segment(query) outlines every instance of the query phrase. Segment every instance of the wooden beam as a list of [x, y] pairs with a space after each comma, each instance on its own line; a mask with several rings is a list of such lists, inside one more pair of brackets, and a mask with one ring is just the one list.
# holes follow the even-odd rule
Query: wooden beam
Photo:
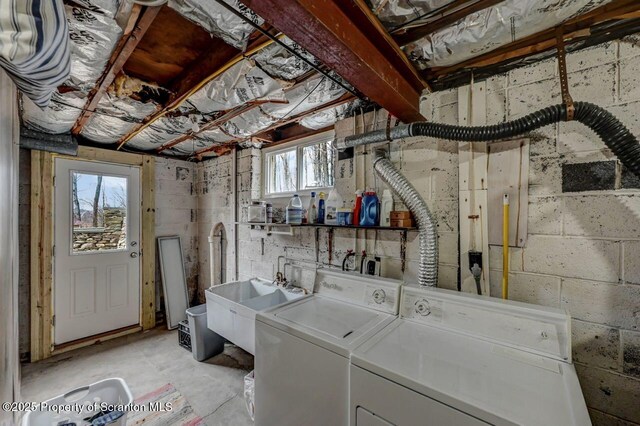
[[[495, 5], [504, 0], [480, 0], [471, 3], [461, 8], [453, 10], [451, 13], [446, 14], [440, 18], [421, 26], [412, 28], [400, 33], [394, 34], [394, 39], [401, 47], [424, 37], [450, 25], [471, 14]], [[463, 2], [455, 2], [458, 3], [465, 3]]]
[[141, 230], [141, 246], [142, 258], [141, 266], [142, 270], [141, 277], [141, 313], [140, 324], [145, 331], [155, 327], [155, 320], [156, 286], [155, 282], [156, 262], [155, 219], [155, 158], [147, 155], [143, 157], [141, 176], [142, 193], [141, 216], [142, 229]]
[[339, 0], [242, 0], [244, 4], [252, 9], [272, 25], [302, 46], [328, 67], [336, 72], [363, 94], [384, 108], [404, 122], [412, 122], [424, 119], [419, 110], [420, 95], [427, 85], [417, 74], [416, 70], [402, 58], [400, 48], [382, 28], [377, 20], [362, 0], [345, 1]]
[[[542, 52], [556, 46], [556, 29], [553, 27], [508, 44], [481, 55], [448, 67], [439, 67], [426, 70], [424, 74], [426, 78], [432, 79], [451, 74], [461, 69], [485, 66], [520, 57]], [[590, 27], [611, 20], [621, 19], [640, 10], [640, 3], [636, 0], [614, 0], [614, 1], [568, 21], [562, 25], [566, 39], [570, 39], [573, 37], [584, 36]]]
[[88, 96], [88, 101], [72, 129], [72, 134], [78, 135], [97, 107], [98, 104], [115, 78], [121, 71], [124, 65], [150, 26], [160, 10], [162, 6], [146, 7], [142, 8], [139, 4], [134, 4], [125, 29], [109, 60], [105, 71], [96, 85], [91, 91]]
[[271, 40], [260, 34], [249, 45], [246, 52], [241, 52], [234, 48], [226, 47], [221, 47], [216, 43], [212, 43], [212, 48], [202, 54], [199, 58], [194, 61], [193, 66], [187, 67], [187, 71], [183, 73], [173, 81], [171, 86], [174, 91], [169, 102], [153, 114], [145, 118], [142, 123], [137, 124], [131, 131], [117, 142], [118, 150], [129, 140], [155, 121], [176, 108], [194, 92], [246, 57], [257, 52], [263, 48], [271, 44]]

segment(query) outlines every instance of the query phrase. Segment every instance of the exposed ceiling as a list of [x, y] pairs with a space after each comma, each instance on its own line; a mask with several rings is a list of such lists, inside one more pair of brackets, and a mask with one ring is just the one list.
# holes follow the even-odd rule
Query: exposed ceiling
[[560, 26], [568, 51], [640, 31], [640, 1], [628, 0], [369, 0], [172, 0], [164, 6], [145, 7], [120, 0], [69, 0], [65, 6], [72, 44], [72, 67], [70, 79], [55, 93], [49, 107], [42, 111], [25, 97], [22, 102], [23, 125], [51, 135], [71, 132], [83, 143], [116, 149], [135, 150], [199, 160], [228, 152], [234, 144], [261, 146], [312, 133], [333, 125], [335, 121], [366, 105], [382, 106], [405, 123], [420, 120], [419, 99], [424, 90], [436, 90], [468, 82], [472, 72], [476, 79], [553, 55]]

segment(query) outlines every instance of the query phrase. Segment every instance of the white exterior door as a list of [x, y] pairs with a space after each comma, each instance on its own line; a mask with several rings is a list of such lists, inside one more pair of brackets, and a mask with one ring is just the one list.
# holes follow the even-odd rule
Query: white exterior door
[[62, 159], [55, 159], [54, 221], [54, 343], [57, 345], [140, 323], [140, 259], [139, 255], [140, 239], [140, 171], [139, 167]]

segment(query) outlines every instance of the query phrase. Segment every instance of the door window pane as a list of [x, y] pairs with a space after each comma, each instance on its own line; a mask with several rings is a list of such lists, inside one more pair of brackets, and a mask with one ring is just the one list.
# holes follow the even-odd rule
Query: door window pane
[[297, 171], [296, 149], [292, 150], [269, 154], [267, 161], [268, 183], [268, 194], [292, 192], [296, 191]]
[[73, 253], [82, 253], [100, 251], [127, 250], [127, 177], [103, 175], [72, 171], [71, 176], [71, 210], [72, 230], [71, 247]]
[[302, 160], [301, 164], [302, 170], [302, 189], [328, 188], [334, 186], [334, 151], [331, 141], [330, 141], [302, 147]]

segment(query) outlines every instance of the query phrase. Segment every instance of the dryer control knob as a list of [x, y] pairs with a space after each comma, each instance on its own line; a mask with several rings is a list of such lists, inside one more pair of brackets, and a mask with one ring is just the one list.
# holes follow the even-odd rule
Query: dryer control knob
[[380, 304], [384, 303], [386, 296], [386, 295], [385, 291], [381, 289], [377, 289], [372, 293], [374, 302], [378, 304]]
[[427, 300], [423, 299], [421, 299], [415, 303], [415, 312], [420, 315], [423, 316], [427, 316], [431, 313], [429, 304]]

